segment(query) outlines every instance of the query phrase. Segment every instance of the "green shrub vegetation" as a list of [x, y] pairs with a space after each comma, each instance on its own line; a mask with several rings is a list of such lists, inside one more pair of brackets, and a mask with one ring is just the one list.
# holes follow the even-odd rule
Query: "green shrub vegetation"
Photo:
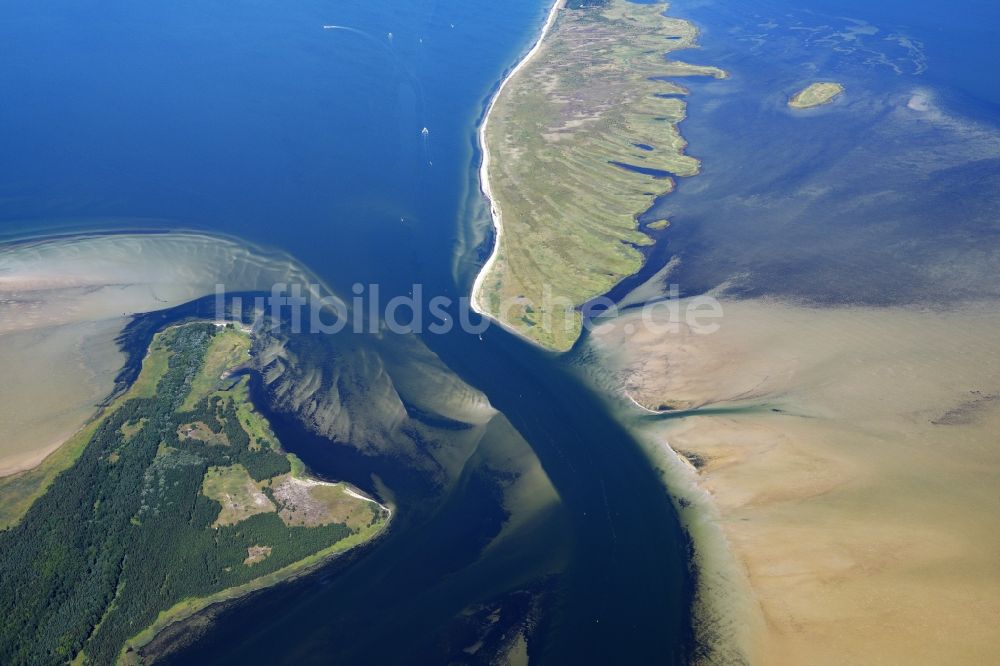
[[654, 241], [639, 219], [659, 197], [673, 191], [676, 179], [697, 175], [701, 164], [689, 154], [679, 128], [687, 113], [686, 88], [673, 80], [688, 76], [724, 78], [727, 74], [718, 68], [690, 64], [674, 58], [675, 52], [696, 46], [697, 30], [692, 23], [663, 15], [665, 5], [613, 0], [572, 0], [559, 15], [534, 57], [525, 63], [499, 92], [484, 127], [488, 186], [502, 226], [493, 256], [477, 283], [475, 306], [530, 339], [552, 350], [570, 350], [582, 330], [581, 306], [641, 269], [644, 248]]
[[[306, 558], [354, 534], [346, 525], [337, 523], [315, 527], [287, 526], [275, 512], [259, 513], [237, 523], [213, 528], [222, 506], [200, 492], [208, 466], [243, 465], [253, 479], [260, 482], [291, 471], [289, 457], [273, 447], [250, 447], [251, 440], [236, 414], [246, 395], [245, 382], [229, 391], [215, 391], [186, 411], [182, 409], [217, 331], [212, 324], [195, 323], [165, 330], [153, 342], [168, 347], [167, 366], [152, 395], [128, 395], [119, 407], [102, 418], [79, 458], [31, 505], [20, 522], [0, 533], [0, 664], [57, 664], [77, 659], [86, 663], [113, 664], [128, 640], [150, 626], [161, 612], [187, 599], [202, 598], [270, 574]], [[202, 421], [216, 433], [225, 433], [228, 445], [212, 444], [178, 435], [179, 425]], [[257, 564], [244, 565], [250, 546], [270, 546], [271, 553]]]

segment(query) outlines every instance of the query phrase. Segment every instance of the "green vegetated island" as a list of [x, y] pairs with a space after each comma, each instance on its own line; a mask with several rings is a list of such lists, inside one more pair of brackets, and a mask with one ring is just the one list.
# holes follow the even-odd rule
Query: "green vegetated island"
[[790, 98], [788, 102], [789, 106], [795, 109], [807, 109], [812, 108], [830, 103], [836, 98], [844, 92], [844, 85], [834, 82], [818, 82], [810, 85], [797, 93]]
[[248, 375], [236, 371], [249, 361], [250, 336], [240, 329], [197, 321], [168, 328], [154, 336], [137, 381], [82, 431], [83, 444], [75, 448], [75, 458], [53, 477], [0, 537], [0, 664], [129, 663], [141, 661], [138, 651], [163, 628], [212, 604], [276, 583], [375, 536], [388, 524], [390, 510], [345, 486], [309, 478], [298, 458], [284, 452], [265, 418], [254, 409], [248, 395]]
[[[577, 0], [555, 11], [555, 20], [539, 45], [502, 86], [490, 108], [481, 135], [484, 150], [483, 187], [492, 202], [497, 234], [495, 250], [476, 282], [473, 298], [478, 309], [540, 344], [556, 350], [567, 350], [581, 333], [581, 317], [576, 308], [638, 270], [644, 259], [638, 247], [653, 243], [636, 219], [657, 197], [673, 190], [675, 178], [696, 175], [700, 162], [685, 153], [686, 144], [677, 127], [686, 116], [685, 87], [663, 79], [689, 76], [726, 77], [719, 68], [688, 64], [664, 55], [694, 46], [698, 32], [690, 22], [664, 15], [665, 4], [638, 4], [623, 0]], [[663, 228], [667, 221], [654, 219], [647, 229]]]

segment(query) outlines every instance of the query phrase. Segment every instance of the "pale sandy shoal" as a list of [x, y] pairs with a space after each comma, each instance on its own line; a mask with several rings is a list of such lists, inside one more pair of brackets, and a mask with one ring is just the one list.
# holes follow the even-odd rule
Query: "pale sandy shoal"
[[309, 284], [320, 283], [286, 256], [235, 243], [232, 239], [189, 233], [157, 234], [111, 234], [41, 239], [28, 243], [0, 244], [0, 368], [5, 378], [0, 384], [0, 477], [36, 466], [91, 417], [96, 407], [113, 389], [115, 376], [125, 359], [114, 341], [133, 313], [165, 309], [214, 292], [216, 284], [223, 284], [231, 292], [263, 288], [279, 282]]
[[[1000, 632], [994, 631], [1000, 610], [1000, 398], [1000, 361], [999, 315], [994, 304], [968, 305], [946, 312], [893, 309], [814, 309], [764, 301], [726, 302], [722, 328], [716, 335], [653, 335], [642, 327], [626, 336], [622, 320], [593, 336], [593, 343], [621, 372], [622, 386], [649, 408], [664, 403], [682, 406], [758, 405], [756, 413], [722, 416], [701, 416], [643, 428], [659, 446], [697, 454], [709, 462], [696, 477], [700, 490], [710, 494], [712, 515], [748, 579], [762, 618], [756, 662], [774, 664], [911, 663], [989, 663], [1000, 656]], [[695, 490], [674, 487], [680, 496]]]

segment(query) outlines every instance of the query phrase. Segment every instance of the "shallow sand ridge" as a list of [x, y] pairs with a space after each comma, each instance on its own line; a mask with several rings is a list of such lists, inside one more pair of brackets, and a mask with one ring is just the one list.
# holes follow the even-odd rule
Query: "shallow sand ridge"
[[[620, 388], [651, 409], [666, 405], [693, 410], [681, 418], [641, 422], [654, 458], [669, 466], [670, 447], [693, 464], [672, 471], [671, 490], [688, 508], [697, 549], [725, 547], [704, 539], [705, 519], [720, 527], [736, 558], [734, 574], [745, 571], [761, 615], [760, 632], [753, 638], [760, 663], [987, 663], [1000, 647], [994, 620], [1000, 613], [1000, 528], [996, 490], [1000, 481], [1000, 350], [995, 335], [1000, 319], [993, 304], [972, 304], [938, 311], [900, 308], [811, 308], [764, 300], [724, 302], [725, 320], [716, 335], [695, 335], [685, 327], [676, 335], [657, 335], [640, 325], [625, 333], [639, 315], [627, 315], [597, 330], [590, 344], [616, 369]], [[742, 604], [728, 587], [707, 591], [710, 604]]]
[[214, 292], [215, 284], [224, 284], [229, 291], [265, 288], [276, 282], [309, 282], [286, 256], [261, 254], [227, 239], [197, 234], [172, 233], [168, 234], [115, 234], [52, 239], [0, 246], [0, 365], [8, 371], [8, 381], [0, 386], [0, 477], [33, 467], [70, 437], [92, 415], [97, 404], [110, 394], [123, 359], [114, 340], [133, 313], [165, 309]]

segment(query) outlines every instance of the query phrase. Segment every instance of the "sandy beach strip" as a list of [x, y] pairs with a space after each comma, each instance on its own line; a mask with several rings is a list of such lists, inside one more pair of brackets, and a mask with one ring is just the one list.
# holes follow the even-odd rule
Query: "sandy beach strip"
[[509, 328], [487, 313], [480, 303], [483, 282], [495, 263], [501, 245], [503, 232], [501, 213], [499, 206], [492, 194], [489, 178], [490, 157], [486, 137], [486, 132], [491, 113], [500, 95], [511, 80], [540, 50], [544, 39], [548, 35], [558, 16], [560, 10], [565, 6], [566, 0], [556, 0], [553, 4], [538, 37], [530, 49], [501, 82], [490, 101], [478, 131], [478, 139], [482, 157], [479, 171], [481, 192], [489, 202], [491, 218], [495, 234], [491, 254], [477, 275], [472, 290], [472, 307], [478, 313], [514, 332]]

